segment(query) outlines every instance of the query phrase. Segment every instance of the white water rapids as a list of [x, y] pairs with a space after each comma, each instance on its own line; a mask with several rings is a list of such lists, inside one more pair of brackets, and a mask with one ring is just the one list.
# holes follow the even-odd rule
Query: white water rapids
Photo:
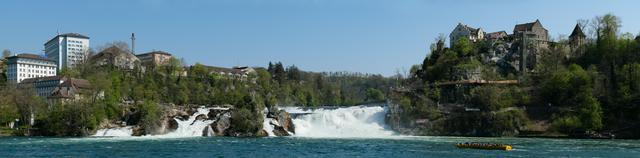
[[94, 136], [103, 137], [122, 137], [131, 136], [133, 132], [132, 129], [134, 127], [130, 126], [125, 126], [127, 127], [112, 128], [102, 129], [98, 130]]
[[371, 138], [387, 137], [391, 136], [395, 133], [387, 128], [384, 121], [387, 110], [387, 107], [373, 106], [369, 107], [365, 106], [359, 106], [355, 107], [350, 107], [326, 109], [322, 108], [318, 109], [306, 110], [299, 108], [283, 108], [288, 112], [292, 114], [304, 114], [293, 119], [293, 122], [295, 126], [295, 136], [304, 137], [330, 137], [335, 138], [339, 137], [352, 138], [356, 137]]
[[176, 120], [178, 124], [178, 128], [174, 131], [173, 131], [161, 136], [170, 137], [194, 137], [203, 136], [203, 132], [205, 128], [209, 127], [208, 125], [212, 124], [215, 120], [196, 120], [196, 117], [200, 115], [205, 115], [205, 116], [209, 113], [211, 108], [204, 108], [202, 107], [197, 109], [197, 112], [190, 116], [187, 120], [183, 121], [179, 119], [176, 119]]
[[[280, 108], [294, 115], [299, 115], [292, 119], [295, 128], [295, 132], [294, 136], [301, 137], [313, 137], [320, 138], [324, 137], [337, 138], [356, 138], [360, 137], [365, 138], [375, 138], [392, 136], [395, 133], [387, 128], [384, 121], [387, 108], [378, 106], [353, 106], [355, 107], [333, 108], [304, 109], [295, 107], [288, 107]], [[155, 135], [151, 137], [196, 137], [203, 136], [203, 132], [205, 128], [211, 128], [207, 125], [213, 123], [213, 120], [196, 120], [197, 115], [207, 114], [211, 108], [199, 108], [196, 112], [186, 120], [176, 119], [178, 126], [176, 130], [163, 135]], [[107, 129], [101, 129], [93, 136], [120, 137], [132, 135], [132, 126]], [[277, 124], [277, 121], [265, 117], [263, 124], [263, 128], [270, 136], [274, 136], [273, 131], [273, 124]]]

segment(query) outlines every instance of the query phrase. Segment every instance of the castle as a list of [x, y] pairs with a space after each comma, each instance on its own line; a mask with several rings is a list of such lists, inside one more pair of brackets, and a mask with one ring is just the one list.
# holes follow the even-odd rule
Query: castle
[[482, 62], [486, 63], [491, 62], [495, 63], [503, 67], [522, 73], [533, 72], [536, 65], [539, 63], [542, 53], [549, 50], [551, 45], [566, 47], [572, 52], [565, 57], [569, 58], [579, 56], [583, 50], [582, 46], [586, 43], [586, 36], [578, 24], [569, 37], [569, 42], [564, 45], [559, 45], [558, 43], [550, 41], [548, 30], [542, 24], [538, 19], [533, 22], [514, 25], [513, 33], [509, 34], [505, 31], [501, 31], [486, 33], [480, 28], [474, 28], [464, 24], [460, 23], [453, 29], [449, 36], [450, 40], [450, 46], [455, 45], [458, 40], [462, 38], [466, 38], [475, 43], [482, 42], [487, 42], [490, 46], [487, 55], [483, 55]]

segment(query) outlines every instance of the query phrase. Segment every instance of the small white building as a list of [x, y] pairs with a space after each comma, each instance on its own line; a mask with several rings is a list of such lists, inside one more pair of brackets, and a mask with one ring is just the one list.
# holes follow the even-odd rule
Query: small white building
[[90, 37], [75, 33], [68, 33], [55, 36], [44, 44], [45, 48], [45, 53], [48, 59], [55, 60], [58, 70], [61, 70], [66, 67], [73, 67], [78, 64], [82, 63], [88, 59], [89, 47], [89, 38]]
[[7, 81], [10, 83], [19, 83], [26, 79], [32, 78], [52, 76], [56, 76], [56, 65], [55, 61], [33, 54], [21, 54], [7, 58]]

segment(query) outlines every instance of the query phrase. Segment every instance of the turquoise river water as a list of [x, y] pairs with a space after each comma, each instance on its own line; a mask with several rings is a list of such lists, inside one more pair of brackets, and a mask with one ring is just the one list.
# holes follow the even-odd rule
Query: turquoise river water
[[[142, 137], [108, 138], [53, 138], [31, 137], [6, 137], [0, 138], [0, 157], [326, 157], [330, 158], [341, 157], [463, 157], [640, 157], [640, 140], [584, 140], [562, 139], [520, 138], [477, 138], [455, 137], [417, 137], [391, 136], [383, 138], [313, 138], [291, 137], [246, 138], [211, 137], [174, 138]], [[514, 150], [510, 151], [478, 150], [472, 149], [459, 149], [455, 147], [455, 143], [468, 141], [479, 142], [506, 143], [514, 145]]]

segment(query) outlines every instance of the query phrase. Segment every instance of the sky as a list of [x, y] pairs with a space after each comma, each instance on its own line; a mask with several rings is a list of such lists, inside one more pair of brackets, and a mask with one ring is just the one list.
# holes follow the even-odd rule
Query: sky
[[130, 33], [136, 33], [136, 54], [157, 50], [167, 51], [177, 57], [183, 58], [189, 64], [201, 63], [206, 65], [230, 67], [235, 66], [265, 66], [271, 61], [280, 61], [286, 65], [295, 65], [304, 70], [320, 72], [329, 71], [342, 71], [380, 74], [387, 76], [406, 71], [414, 64], [419, 64], [428, 54], [430, 44], [441, 34], [448, 35], [459, 22], [475, 27], [480, 27], [487, 32], [502, 31], [512, 32], [514, 25], [539, 20], [549, 30], [551, 38], [570, 34], [578, 19], [588, 19], [610, 13], [620, 17], [622, 24], [621, 32], [640, 33], [640, 1], [628, 0], [488, 0], [484, 1], [470, 0], [211, 0], [60, 0], [53, 1], [35, 0], [2, 0], [0, 4], [0, 49], [8, 49], [15, 53], [28, 53], [43, 54], [44, 43], [55, 36], [57, 32], [64, 33], [72, 32], [91, 36], [91, 47], [97, 48], [109, 42], [118, 41], [130, 42]]

